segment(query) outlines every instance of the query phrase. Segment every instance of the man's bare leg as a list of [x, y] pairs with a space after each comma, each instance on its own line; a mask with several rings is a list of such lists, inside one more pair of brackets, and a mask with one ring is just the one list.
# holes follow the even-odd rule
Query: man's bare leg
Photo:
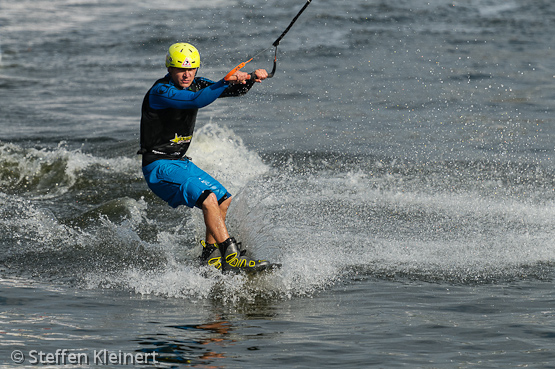
[[204, 219], [206, 227], [206, 244], [222, 243], [230, 237], [225, 224], [226, 214], [231, 202], [231, 197], [227, 199], [219, 205], [215, 194], [211, 193], [205, 200], [202, 205], [202, 209], [204, 214]]
[[212, 192], [205, 200], [202, 206], [205, 222], [207, 229], [206, 242], [210, 244], [217, 243], [217, 249], [211, 252], [213, 255], [217, 251], [220, 256], [207, 256], [207, 263], [219, 269], [221, 267], [222, 271], [243, 270], [263, 270], [271, 265], [267, 260], [254, 260], [247, 256], [241, 254], [238, 244], [235, 239], [230, 237], [225, 224], [225, 217], [229, 206], [231, 202], [231, 198], [226, 199], [220, 206], [215, 195]]

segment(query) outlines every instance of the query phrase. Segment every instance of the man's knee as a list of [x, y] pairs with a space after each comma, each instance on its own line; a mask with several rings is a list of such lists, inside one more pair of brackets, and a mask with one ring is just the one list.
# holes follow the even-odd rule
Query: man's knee
[[220, 209], [225, 212], [229, 207], [231, 203], [232, 199], [232, 197], [230, 196], [228, 197], [227, 197], [221, 201], [220, 199], [219, 205]]
[[216, 196], [213, 192], [209, 191], [206, 191], [197, 202], [197, 204], [200, 208], [204, 209], [210, 207], [219, 207], [218, 201]]
[[215, 194], [212, 191], [206, 190], [197, 201], [197, 207], [203, 209], [206, 207], [218, 207], [221, 211], [226, 211], [230, 205], [232, 197], [228, 194], [223, 197], [219, 200], [217, 198]]

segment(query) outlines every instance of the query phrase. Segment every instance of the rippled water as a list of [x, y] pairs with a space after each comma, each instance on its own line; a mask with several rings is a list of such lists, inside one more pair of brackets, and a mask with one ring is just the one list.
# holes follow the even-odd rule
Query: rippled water
[[[201, 111], [190, 153], [195, 163], [218, 178], [235, 196], [229, 212], [229, 229], [254, 255], [283, 263], [281, 271], [256, 277], [223, 275], [197, 265], [203, 228], [201, 213], [187, 209], [171, 209], [149, 192], [143, 180], [137, 155], [140, 106], [144, 93], [163, 72], [163, 54], [174, 41], [191, 41], [202, 51], [201, 75], [217, 80], [242, 60], [271, 45], [305, 2], [301, 1], [206, 1], [201, 3], [168, 1], [24, 1], [0, 3], [0, 322], [0, 367], [12, 367], [14, 349], [26, 355], [24, 366], [33, 367], [31, 350], [53, 353], [63, 349], [92, 356], [94, 350], [157, 354], [159, 367], [389, 367], [458, 368], [555, 367], [552, 343], [555, 187], [553, 105], [555, 101], [555, 58], [550, 34], [555, 22], [555, 6], [549, 1], [340, 1], [314, 0], [279, 46], [277, 75], [239, 99], [223, 99]], [[245, 68], [270, 68], [273, 55], [269, 50]]]

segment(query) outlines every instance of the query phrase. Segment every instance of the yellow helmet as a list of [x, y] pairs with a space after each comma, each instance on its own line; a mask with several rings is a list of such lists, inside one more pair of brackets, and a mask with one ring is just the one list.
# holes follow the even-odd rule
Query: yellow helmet
[[198, 50], [192, 45], [187, 43], [176, 43], [171, 45], [166, 56], [166, 67], [188, 68], [200, 68], [200, 54]]

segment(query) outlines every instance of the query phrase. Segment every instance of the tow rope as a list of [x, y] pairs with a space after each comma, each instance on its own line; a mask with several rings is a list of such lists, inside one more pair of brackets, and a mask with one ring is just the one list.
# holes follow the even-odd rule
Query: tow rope
[[310, 4], [312, 0], [308, 0], [302, 8], [292, 20], [288, 26], [279, 37], [275, 40], [271, 46], [259, 52], [252, 57], [248, 60], [239, 64], [228, 73], [224, 78], [226, 81], [230, 80], [231, 76], [236, 72], [243, 68], [244, 66], [255, 58], [273, 47], [275, 48], [274, 57], [274, 62], [272, 71], [269, 73], [267, 78], [272, 78], [275, 74], [277, 63], [277, 49], [279, 44], [283, 38], [289, 31], [293, 25], [299, 17], [305, 10]]

